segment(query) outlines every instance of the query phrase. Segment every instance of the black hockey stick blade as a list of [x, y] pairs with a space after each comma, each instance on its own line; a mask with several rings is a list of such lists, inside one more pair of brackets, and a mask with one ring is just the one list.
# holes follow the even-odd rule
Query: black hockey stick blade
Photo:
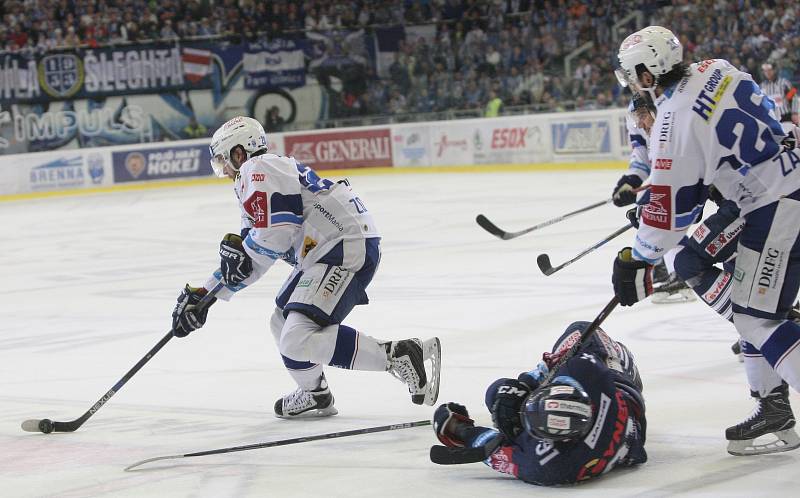
[[588, 254], [596, 250], [626, 231], [633, 227], [631, 226], [633, 225], [627, 224], [593, 245], [583, 251], [571, 259], [556, 267], [552, 266], [548, 255], [543, 253], [537, 257], [537, 264], [544, 275], [548, 276], [579, 260]]
[[513, 235], [501, 229], [495, 225], [487, 218], [483, 214], [479, 214], [476, 218], [477, 224], [483, 228], [488, 232], [493, 235], [504, 240], [515, 237]]
[[[173, 337], [171, 329], [158, 343], [149, 350], [147, 354], [143, 357], [110, 389], [88, 410], [79, 418], [66, 422], [54, 421], [50, 419], [29, 419], [22, 422], [21, 429], [27, 432], [39, 432], [47, 434], [54, 432], [75, 432], [108, 401]], [[207, 307], [214, 295], [225, 286], [221, 281], [203, 297], [197, 305], [199, 307]]]
[[547, 276], [551, 275], [554, 271], [548, 255], [544, 253], [537, 256], [537, 264], [542, 273]]
[[204, 456], [227, 453], [282, 446], [327, 439], [331, 439], [352, 436], [411, 428], [431, 425], [431, 420], [423, 420], [419, 421], [373, 427], [301, 437], [253, 444], [241, 446], [230, 447], [183, 454], [156, 457], [142, 460], [130, 465], [123, 470], [130, 471], [147, 463], [164, 460], [173, 459]]
[[439, 445], [435, 445], [430, 448], [430, 458], [433, 463], [444, 465], [450, 465], [474, 463], [478, 463], [483, 461], [490, 457], [500, 446], [504, 440], [502, 436], [498, 436], [488, 442], [486, 445], [473, 448], [450, 447]]

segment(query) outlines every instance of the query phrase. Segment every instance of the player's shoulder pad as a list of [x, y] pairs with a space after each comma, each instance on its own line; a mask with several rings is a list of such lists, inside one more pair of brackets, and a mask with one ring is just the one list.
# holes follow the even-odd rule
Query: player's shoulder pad
[[274, 180], [276, 176], [297, 175], [297, 169], [292, 159], [269, 153], [249, 158], [241, 167], [239, 172], [245, 182], [261, 182]]

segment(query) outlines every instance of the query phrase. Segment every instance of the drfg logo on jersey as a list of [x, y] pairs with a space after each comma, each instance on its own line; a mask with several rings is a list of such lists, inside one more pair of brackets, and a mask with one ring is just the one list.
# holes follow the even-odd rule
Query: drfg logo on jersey
[[758, 270], [756, 283], [758, 294], [765, 295], [770, 289], [774, 290], [782, 267], [784, 258], [783, 251], [772, 247], [765, 247], [763, 261]]
[[322, 287], [322, 297], [326, 299], [338, 295], [341, 291], [342, 285], [347, 279], [348, 271], [341, 267], [333, 267], [329, 273]]

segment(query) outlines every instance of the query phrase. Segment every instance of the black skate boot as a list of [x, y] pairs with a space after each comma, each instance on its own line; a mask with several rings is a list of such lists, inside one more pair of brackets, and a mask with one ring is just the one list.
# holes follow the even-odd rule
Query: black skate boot
[[274, 407], [276, 417], [281, 418], [300, 418], [323, 417], [335, 415], [339, 412], [333, 405], [334, 399], [323, 375], [317, 388], [311, 391], [307, 391], [300, 388], [276, 401]]
[[[413, 403], [433, 405], [438, 398], [441, 358], [441, 349], [439, 339], [435, 338], [422, 342], [417, 338], [386, 343], [388, 362], [388, 372], [403, 382], [407, 384]], [[432, 370], [430, 378], [426, 373], [424, 361], [432, 360]]]
[[[780, 386], [776, 387], [767, 396], [762, 398], [755, 392], [751, 392], [757, 403], [756, 409], [745, 421], [726, 430], [726, 438], [729, 442], [727, 451], [732, 455], [743, 456], [765, 454], [792, 450], [800, 446], [800, 439], [794, 430], [795, 421], [788, 397], [788, 386], [785, 382]], [[773, 433], [777, 439], [765, 443], [755, 444], [756, 438]]]
[[653, 284], [661, 284], [665, 283], [669, 280], [670, 276], [669, 272], [665, 264], [662, 262], [654, 266], [652, 276]]

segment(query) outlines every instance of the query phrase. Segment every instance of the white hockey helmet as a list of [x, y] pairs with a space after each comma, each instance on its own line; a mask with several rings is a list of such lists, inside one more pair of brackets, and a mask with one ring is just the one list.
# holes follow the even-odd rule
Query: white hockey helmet
[[225, 177], [224, 167], [227, 163], [232, 169], [237, 170], [230, 162], [230, 152], [236, 145], [241, 145], [249, 158], [254, 153], [261, 150], [267, 150], [268, 146], [266, 134], [261, 124], [255, 119], [249, 117], [237, 116], [223, 124], [213, 135], [210, 146], [211, 164], [216, 176]]
[[651, 74], [657, 77], [670, 71], [683, 60], [683, 48], [680, 42], [669, 29], [659, 26], [649, 26], [628, 36], [621, 44], [618, 55], [621, 71], [617, 70], [617, 76], [622, 86], [630, 86], [634, 88], [640, 86], [636, 69], [641, 63]]

